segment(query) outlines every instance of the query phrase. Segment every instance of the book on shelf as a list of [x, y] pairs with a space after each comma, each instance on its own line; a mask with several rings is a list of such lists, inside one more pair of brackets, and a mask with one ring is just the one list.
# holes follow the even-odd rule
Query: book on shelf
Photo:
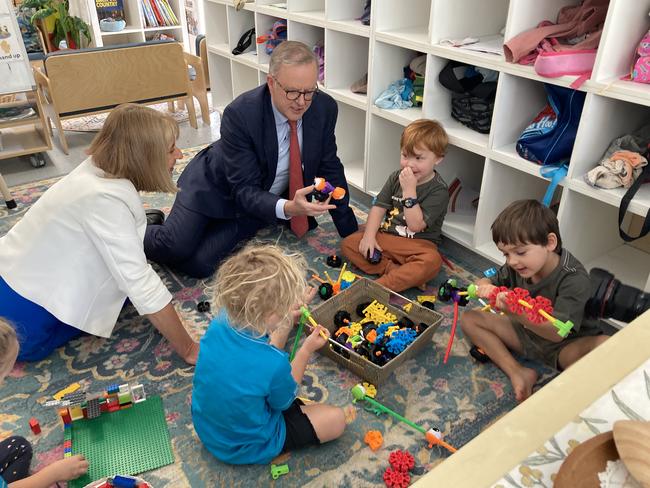
[[98, 19], [100, 21], [107, 18], [111, 18], [115, 20], [119, 20], [120, 19], [126, 21], [123, 0], [95, 0], [95, 5], [97, 13]]
[[175, 26], [179, 25], [178, 19], [167, 0], [141, 0], [142, 9], [143, 11], [146, 24], [146, 27], [162, 27]]

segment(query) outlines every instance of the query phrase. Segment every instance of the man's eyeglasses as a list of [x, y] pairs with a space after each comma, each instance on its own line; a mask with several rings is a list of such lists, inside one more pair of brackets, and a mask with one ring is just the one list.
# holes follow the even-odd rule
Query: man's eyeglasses
[[306, 91], [292, 90], [288, 90], [282, 86], [282, 84], [276, 79], [278, 78], [273, 77], [274, 80], [280, 87], [285, 93], [288, 100], [294, 101], [298, 99], [302, 95], [305, 101], [311, 101], [315, 95], [319, 92], [318, 87], [313, 90]]

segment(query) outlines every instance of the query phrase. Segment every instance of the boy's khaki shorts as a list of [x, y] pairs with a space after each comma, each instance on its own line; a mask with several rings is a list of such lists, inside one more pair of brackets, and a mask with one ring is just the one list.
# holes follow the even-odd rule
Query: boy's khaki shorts
[[562, 350], [572, 342], [588, 335], [599, 335], [598, 330], [591, 334], [573, 334], [559, 342], [555, 343], [544, 339], [528, 329], [524, 328], [519, 322], [511, 319], [511, 324], [522, 346], [522, 356], [529, 359], [538, 361], [558, 371], [563, 371], [559, 364], [559, 355]]

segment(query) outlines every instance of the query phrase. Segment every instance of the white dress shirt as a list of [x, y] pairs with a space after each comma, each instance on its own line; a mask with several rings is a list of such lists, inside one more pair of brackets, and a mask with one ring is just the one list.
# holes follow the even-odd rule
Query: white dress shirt
[[[277, 195], [281, 195], [285, 192], [289, 185], [290, 143], [290, 129], [287, 118], [277, 110], [275, 106], [271, 103], [275, 120], [278, 143], [278, 157], [276, 175], [269, 192]], [[289, 220], [284, 211], [284, 204], [288, 201], [281, 197], [276, 204], [276, 216], [280, 219]], [[302, 141], [303, 137], [302, 124], [302, 119], [297, 120], [297, 131], [300, 148], [302, 155]]]
[[106, 178], [103, 171], [92, 164], [92, 158], [88, 158], [74, 170], [50, 188], [28, 211], [25, 215], [0, 241], [0, 275], [15, 292], [46, 309], [61, 321], [88, 333], [104, 337], [110, 336], [127, 296], [141, 315], [158, 312], [171, 301], [172, 296], [157, 274], [147, 262], [143, 248], [143, 239], [146, 227], [146, 217], [138, 193], [132, 183], [126, 179]]

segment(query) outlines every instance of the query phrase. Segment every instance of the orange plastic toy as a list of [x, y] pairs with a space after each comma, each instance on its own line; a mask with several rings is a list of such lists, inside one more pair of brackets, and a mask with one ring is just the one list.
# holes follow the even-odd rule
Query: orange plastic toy
[[383, 437], [380, 431], [369, 431], [365, 434], [364, 441], [367, 445], [368, 444], [372, 451], [375, 451], [379, 449], [383, 443]]

